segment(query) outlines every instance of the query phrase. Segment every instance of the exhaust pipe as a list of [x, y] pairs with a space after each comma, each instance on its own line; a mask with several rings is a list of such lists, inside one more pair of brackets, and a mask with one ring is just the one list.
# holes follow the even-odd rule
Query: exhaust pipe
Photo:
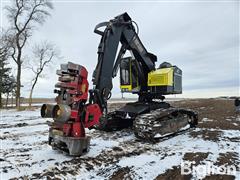
[[59, 104], [57, 106], [56, 104], [53, 108], [52, 113], [52, 118], [56, 121], [61, 122], [59, 123], [64, 123], [69, 120], [69, 119], [71, 116], [71, 107], [67, 105]]
[[43, 104], [41, 108], [41, 117], [44, 118], [52, 118], [52, 112], [55, 105], [47, 104]]

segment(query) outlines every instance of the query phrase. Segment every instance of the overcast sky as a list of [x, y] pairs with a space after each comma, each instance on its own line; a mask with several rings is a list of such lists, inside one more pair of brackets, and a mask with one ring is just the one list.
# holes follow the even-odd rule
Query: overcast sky
[[[40, 79], [34, 93], [34, 97], [54, 97], [53, 91], [57, 78], [55, 73], [61, 63], [69, 61], [83, 65], [88, 69], [90, 87], [92, 87], [91, 77], [97, 61], [97, 48], [101, 37], [93, 32], [95, 25], [103, 21], [106, 21], [124, 12], [128, 12], [132, 19], [137, 22], [140, 30], [139, 35], [147, 50], [157, 55], [158, 59], [157, 66], [163, 61], [167, 61], [179, 67], [183, 70], [183, 95], [178, 95], [175, 97], [211, 97], [223, 95], [239, 95], [239, 25], [239, 4], [237, 1], [227, 2], [168, 2], [82, 2], [76, 0], [74, 1], [54, 1], [54, 9], [51, 13], [52, 15], [42, 27], [38, 28], [28, 45], [29, 46], [36, 42], [47, 40], [56, 44], [60, 50], [63, 58], [55, 61], [54, 66], [45, 72], [48, 74], [46, 79]], [[22, 81], [25, 86], [22, 92], [23, 97], [29, 94], [27, 85], [32, 74], [28, 71], [24, 69]], [[115, 78], [114, 82], [113, 97], [120, 96], [119, 82], [119, 78]], [[2, 23], [3, 27], [7, 25], [7, 20], [3, 14]], [[3, 1], [2, 6], [8, 3]]]

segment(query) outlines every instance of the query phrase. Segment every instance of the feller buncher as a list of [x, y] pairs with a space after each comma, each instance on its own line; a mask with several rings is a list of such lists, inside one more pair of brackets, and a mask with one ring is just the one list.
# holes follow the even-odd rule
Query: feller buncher
[[[99, 23], [93, 31], [101, 36], [101, 40], [98, 49], [98, 62], [93, 74], [93, 89], [89, 90], [89, 86], [87, 78], [88, 73], [85, 67], [80, 65], [69, 62], [61, 65], [61, 69], [56, 72], [59, 78], [54, 91], [57, 95], [56, 100], [57, 105], [44, 104], [41, 109], [41, 116], [45, 118], [53, 118], [53, 122], [49, 122], [49, 143], [53, 148], [65, 150], [71, 155], [77, 156], [89, 150], [90, 138], [85, 132], [85, 128], [95, 128], [101, 130], [109, 131], [132, 127], [133, 131], [137, 138], [153, 141], [156, 139], [177, 133], [187, 126], [192, 127], [196, 127], [198, 120], [197, 113], [188, 109], [174, 108], [168, 103], [164, 101], [165, 95], [182, 93], [182, 73], [181, 69], [164, 61], [157, 69], [155, 65], [157, 58], [155, 55], [147, 51], [138, 36], [138, 26], [130, 17], [126, 12], [107, 22]], [[138, 101], [126, 104], [125, 106], [112, 112], [108, 112], [107, 103], [111, 96], [112, 84], [112, 78], [116, 77], [117, 73], [120, 68], [120, 85], [121, 91], [136, 94], [138, 95]], [[123, 57], [127, 50], [131, 53], [131, 57]], [[99, 28], [105, 28], [103, 32]], [[121, 46], [118, 51], [119, 43]]]

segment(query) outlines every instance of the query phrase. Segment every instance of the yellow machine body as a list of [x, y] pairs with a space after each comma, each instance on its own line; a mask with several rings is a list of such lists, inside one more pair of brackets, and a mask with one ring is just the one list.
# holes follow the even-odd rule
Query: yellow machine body
[[149, 73], [148, 74], [148, 86], [173, 86], [173, 84], [174, 68], [172, 67], [168, 68], [164, 68], [158, 69]]
[[169, 67], [162, 67], [148, 73], [148, 86], [151, 93], [162, 94], [162, 95], [173, 94], [181, 94], [182, 92], [182, 71], [176, 66], [173, 66]]

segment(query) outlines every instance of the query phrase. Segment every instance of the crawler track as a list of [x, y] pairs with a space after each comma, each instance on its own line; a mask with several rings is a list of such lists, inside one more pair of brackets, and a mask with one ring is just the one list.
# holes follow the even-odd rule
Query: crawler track
[[170, 107], [172, 108], [160, 109], [154, 110], [146, 114], [138, 115], [133, 123], [133, 127], [134, 133], [137, 137], [145, 140], [154, 142], [159, 139], [168, 136], [170, 136], [177, 133], [187, 129], [187, 128], [194, 127], [197, 123], [197, 114], [194, 112], [190, 110], [174, 108]]

